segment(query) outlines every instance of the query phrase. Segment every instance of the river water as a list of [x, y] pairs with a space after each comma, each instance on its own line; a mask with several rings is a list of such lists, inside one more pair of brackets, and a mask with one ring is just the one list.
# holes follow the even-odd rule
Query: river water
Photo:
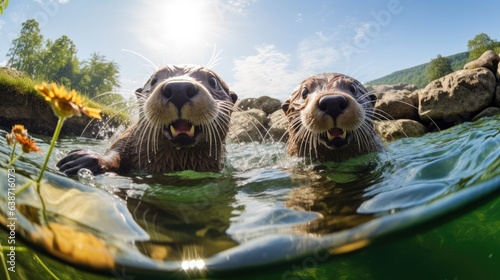
[[[341, 275], [357, 275], [358, 269], [343, 262], [335, 268], [323, 264], [353, 252], [370, 252], [371, 247], [384, 251], [384, 246], [372, 247], [387, 239], [399, 240], [419, 228], [434, 228], [457, 219], [472, 209], [493, 203], [497, 216], [485, 215], [481, 220], [498, 221], [487, 228], [479, 220], [477, 228], [491, 244], [489, 258], [497, 261], [500, 256], [500, 220], [498, 196], [500, 192], [500, 116], [463, 124], [418, 138], [406, 138], [388, 144], [385, 152], [363, 156], [346, 162], [311, 165], [286, 155], [283, 143], [245, 143], [228, 145], [226, 169], [219, 173], [203, 173], [188, 171], [162, 175], [136, 174], [130, 176], [81, 174], [79, 178], [69, 178], [58, 173], [54, 164], [67, 152], [81, 147], [103, 152], [110, 142], [80, 138], [60, 138], [38, 195], [35, 186], [16, 196], [17, 273], [10, 273], [12, 279], [52, 279], [47, 270], [76, 279], [135, 279], [145, 279], [139, 276], [196, 277], [239, 274], [242, 279], [247, 273], [284, 279], [323, 279]], [[91, 262], [75, 261], [50, 252], [35, 238], [47, 222], [59, 224], [78, 231], [92, 234], [103, 241], [113, 261], [113, 269], [95, 269]], [[20, 186], [29, 178], [35, 178], [44, 158], [42, 154], [27, 154], [15, 163], [16, 185]], [[4, 218], [8, 215], [7, 172], [6, 163], [11, 151], [4, 141], [0, 141], [1, 211]], [[47, 150], [50, 138], [33, 136], [43, 152]], [[7, 246], [9, 230], [1, 232], [0, 242]], [[364, 271], [367, 280], [377, 273]], [[0, 132], [2, 139], [7, 134], [5, 127]], [[33, 253], [42, 257], [40, 261], [32, 258]], [[268, 273], [276, 265], [281, 268]]]

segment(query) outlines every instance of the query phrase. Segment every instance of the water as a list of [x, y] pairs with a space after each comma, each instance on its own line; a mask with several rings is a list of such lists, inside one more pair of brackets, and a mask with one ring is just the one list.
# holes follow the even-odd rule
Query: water
[[[58, 145], [38, 195], [34, 187], [16, 196], [17, 272], [10, 274], [13, 279], [51, 279], [41, 263], [58, 275], [72, 275], [76, 271], [81, 279], [125, 279], [129, 276], [159, 275], [175, 277], [222, 276], [240, 271], [246, 271], [273, 279], [324, 279], [334, 277], [390, 278], [406, 260], [421, 263], [415, 256], [429, 256], [419, 251], [424, 246], [448, 246], [454, 250], [464, 245], [458, 242], [449, 244], [449, 240], [458, 236], [476, 236], [476, 243], [484, 247], [466, 248], [465, 259], [475, 257], [470, 251], [479, 250], [484, 262], [478, 264], [474, 273], [485, 273], [486, 279], [497, 271], [488, 264], [500, 258], [499, 216], [500, 202], [496, 198], [500, 191], [500, 116], [460, 125], [439, 133], [432, 133], [422, 137], [403, 139], [389, 144], [385, 153], [367, 155], [345, 162], [320, 165], [307, 165], [302, 159], [286, 156], [284, 144], [229, 144], [226, 169], [219, 173], [203, 173], [188, 171], [164, 175], [136, 174], [132, 177], [80, 174], [80, 178], [69, 178], [59, 175], [54, 167], [57, 160], [72, 149], [85, 148], [103, 152], [108, 142], [84, 139], [62, 139]], [[44, 158], [36, 154], [28, 154], [15, 164], [16, 186], [20, 187], [28, 177], [34, 178]], [[47, 230], [46, 222], [72, 237], [51, 246], [39, 236]], [[87, 243], [99, 244], [90, 248], [89, 256], [74, 256], [73, 249], [64, 252], [64, 246], [73, 247], [80, 237]], [[471, 273], [458, 267], [439, 264], [432, 275], [450, 279], [458, 275], [444, 274], [447, 269], [463, 273]], [[0, 148], [1, 178], [7, 178], [6, 163], [11, 149], [1, 140]], [[2, 200], [0, 211], [7, 218], [7, 179], [0, 181]], [[421, 228], [441, 228], [437, 236], [417, 235]], [[384, 266], [378, 258], [401, 262], [382, 273]], [[42, 150], [46, 151], [50, 139], [43, 137], [34, 137]], [[456, 255], [452, 256], [427, 248], [433, 255], [462, 261]], [[1, 231], [2, 246], [7, 246], [9, 231]], [[464, 220], [465, 228], [448, 222]], [[466, 211], [479, 205], [483, 206], [471, 214]], [[59, 263], [58, 257], [74, 265], [70, 266]], [[479, 221], [473, 222], [468, 214], [480, 217]], [[94, 257], [99, 252], [111, 259]], [[40, 255], [41, 261], [31, 258], [33, 254]], [[96, 237], [103, 243], [87, 241]], [[0, 136], [4, 138], [6, 131], [1, 129]], [[38, 272], [33, 276], [33, 266]], [[95, 269], [100, 275], [91, 273]]]

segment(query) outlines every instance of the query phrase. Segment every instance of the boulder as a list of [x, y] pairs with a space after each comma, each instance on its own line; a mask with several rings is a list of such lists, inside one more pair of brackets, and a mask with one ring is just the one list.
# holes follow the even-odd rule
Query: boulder
[[379, 98], [375, 104], [375, 108], [381, 115], [377, 118], [390, 119], [416, 119], [418, 116], [418, 91], [411, 91], [404, 89], [402, 90], [390, 91], [386, 92]]
[[262, 97], [254, 98], [248, 98], [240, 100], [237, 101], [236, 106], [241, 109], [244, 110], [255, 109], [259, 109], [263, 111], [268, 115], [276, 111], [281, 108], [281, 106], [282, 102], [280, 100], [266, 96], [260, 96]]
[[257, 109], [252, 109], [244, 111], [237, 111], [232, 113], [228, 135], [228, 141], [233, 143], [244, 142], [262, 142], [266, 133], [266, 126], [268, 121], [266, 113], [264, 111]]
[[460, 70], [447, 75], [431, 82], [422, 90], [418, 91], [419, 109], [418, 111], [420, 118], [438, 120], [455, 119], [459, 117], [465, 120], [469, 120], [471, 115], [480, 111], [489, 106], [493, 99], [495, 93], [496, 81], [494, 74], [489, 70], [483, 67], [469, 70]]
[[283, 111], [282, 109], [276, 111], [268, 116], [269, 121], [268, 124], [268, 133], [267, 131], [268, 137], [265, 138], [272, 140], [273, 141], [282, 141], [286, 142], [288, 139], [287, 126], [288, 128], [288, 120]]
[[499, 83], [496, 87], [495, 93], [494, 104], [495, 105], [498, 107], [500, 107], [500, 85]]
[[492, 116], [499, 114], [500, 114], [500, 108], [496, 107], [488, 107], [478, 114], [471, 120], [474, 121], [475, 121], [483, 117]]
[[365, 87], [369, 93], [376, 95], [379, 99], [383, 98], [383, 95], [387, 93], [391, 93], [401, 91], [408, 92], [412, 92], [418, 89], [415, 85], [411, 84], [401, 83], [397, 83], [399, 84], [387, 85], [369, 85]]
[[495, 74], [496, 76], [497, 81], [500, 82], [500, 69], [499, 65], [500, 67], [500, 61], [498, 65], [497, 63], [497, 70]]
[[492, 50], [488, 50], [483, 53], [478, 59], [469, 62], [464, 65], [463, 69], [468, 70], [475, 69], [481, 67], [487, 68], [495, 74], [497, 73], [498, 65], [500, 61], [500, 57], [499, 56], [496, 52]]
[[418, 137], [423, 135], [427, 133], [427, 129], [420, 123], [416, 121], [407, 119], [400, 119], [398, 120], [375, 121], [375, 129], [381, 138], [387, 142], [390, 142], [401, 138], [412, 137]]

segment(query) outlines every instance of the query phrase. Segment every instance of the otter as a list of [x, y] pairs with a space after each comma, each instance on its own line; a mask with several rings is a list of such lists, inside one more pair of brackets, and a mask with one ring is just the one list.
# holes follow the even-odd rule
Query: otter
[[238, 97], [214, 71], [201, 66], [184, 65], [184, 66], [167, 65], [154, 73], [141, 89], [136, 90], [136, 95], [139, 107], [138, 120], [123, 132], [104, 155], [88, 150], [75, 150], [69, 153], [57, 163], [58, 170], [68, 175], [74, 175], [82, 168], [87, 168], [95, 174], [101, 174], [106, 172], [125, 173], [137, 172], [160, 173], [188, 170], [207, 172], [218, 172], [224, 167], [225, 147], [225, 140], [234, 104]]
[[281, 105], [288, 120], [287, 131], [289, 135], [288, 144], [288, 154], [294, 156], [308, 157], [312, 160], [323, 162], [332, 161], [340, 162], [359, 155], [383, 150], [382, 142], [375, 131], [372, 120], [375, 116], [374, 107], [376, 96], [368, 93], [364, 86], [354, 78], [338, 73], [323, 73], [307, 78], [294, 90], [289, 98]]

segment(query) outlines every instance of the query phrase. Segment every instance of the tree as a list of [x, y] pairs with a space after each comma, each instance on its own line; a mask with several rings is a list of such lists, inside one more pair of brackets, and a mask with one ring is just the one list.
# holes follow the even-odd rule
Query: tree
[[80, 73], [79, 87], [81, 91], [86, 93], [93, 97], [102, 93], [108, 92], [119, 86], [118, 79], [119, 70], [117, 65], [114, 61], [109, 62], [105, 60], [105, 56], [101, 55], [98, 53], [93, 53], [89, 59], [84, 61]]
[[490, 50], [494, 50], [498, 53], [500, 50], [500, 42], [497, 41], [491, 38], [486, 34], [484, 33], [480, 33], [475, 36], [472, 40], [469, 40], [467, 46], [470, 53], [470, 55], [467, 61], [471, 61], [476, 59], [480, 57], [485, 51]]
[[[118, 80], [119, 70], [117, 64], [112, 61], [106, 61], [105, 57], [97, 53], [93, 53], [90, 58], [81, 64], [77, 57], [77, 48], [71, 39], [66, 34], [54, 41], [48, 40], [43, 45], [43, 38], [40, 32], [39, 25], [36, 20], [32, 19], [23, 23], [20, 36], [12, 41], [12, 45], [7, 56], [9, 57], [8, 64], [11, 67], [25, 72], [34, 79], [52, 81], [72, 88], [91, 97], [110, 91], [119, 86]], [[103, 97], [100, 102], [107, 104], [115, 103], [123, 100], [110, 94]]]
[[7, 7], [9, 3], [9, 0], [0, 0], [0, 15], [3, 14], [3, 13]]
[[46, 44], [46, 49], [41, 52], [40, 59], [44, 68], [38, 76], [46, 80], [50, 80], [64, 85], [67, 87], [71, 87], [73, 82], [77, 82], [76, 79], [79, 69], [79, 62], [76, 56], [76, 47], [72, 41], [65, 35], [64, 35], [53, 42], [48, 40]]
[[23, 23], [19, 37], [13, 40], [10, 48], [7, 54], [9, 66], [20, 71], [24, 71], [33, 78], [37, 76], [40, 66], [39, 55], [43, 46], [43, 37], [40, 33], [39, 23], [35, 19], [30, 19]]
[[430, 81], [432, 81], [453, 72], [449, 59], [440, 55], [439, 55], [434, 59], [432, 59], [427, 68], [428, 76]]

